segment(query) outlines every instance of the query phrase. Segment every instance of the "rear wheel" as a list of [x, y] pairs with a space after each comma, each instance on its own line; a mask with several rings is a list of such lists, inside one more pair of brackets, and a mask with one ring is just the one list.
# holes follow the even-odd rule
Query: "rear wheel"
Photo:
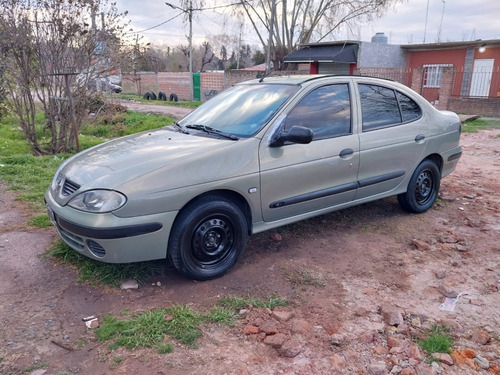
[[401, 207], [406, 211], [414, 213], [422, 213], [431, 208], [437, 198], [440, 186], [440, 181], [441, 175], [438, 167], [435, 162], [429, 159], [427, 159], [421, 162], [411, 177], [411, 178], [406, 192], [398, 195], [398, 200]]
[[220, 197], [207, 196], [199, 199], [192, 203], [181, 212], [176, 220], [171, 233], [168, 248], [169, 256], [175, 268], [186, 276], [199, 280], [206, 280], [221, 276], [234, 266], [243, 254], [248, 236], [248, 224], [240, 208], [230, 201]]

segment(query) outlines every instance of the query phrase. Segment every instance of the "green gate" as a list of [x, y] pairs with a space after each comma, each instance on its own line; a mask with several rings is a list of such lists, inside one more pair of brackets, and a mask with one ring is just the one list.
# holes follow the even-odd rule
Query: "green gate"
[[201, 92], [200, 88], [201, 84], [201, 77], [199, 73], [195, 73], [197, 74], [193, 74], [193, 91], [194, 99], [195, 101], [199, 101], [201, 100], [201, 96], [200, 92]]

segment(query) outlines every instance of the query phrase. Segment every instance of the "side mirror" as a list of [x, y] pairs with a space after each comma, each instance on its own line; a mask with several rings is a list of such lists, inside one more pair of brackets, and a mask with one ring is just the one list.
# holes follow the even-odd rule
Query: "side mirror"
[[284, 131], [280, 132], [277, 136], [271, 140], [270, 147], [281, 147], [287, 142], [302, 144], [309, 144], [313, 139], [313, 134], [314, 134], [312, 130], [308, 128], [300, 126], [292, 126], [288, 131]]

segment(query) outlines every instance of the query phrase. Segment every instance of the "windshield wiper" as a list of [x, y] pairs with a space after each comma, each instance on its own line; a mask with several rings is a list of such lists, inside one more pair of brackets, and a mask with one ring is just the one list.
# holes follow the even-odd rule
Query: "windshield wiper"
[[172, 128], [184, 134], [191, 134], [183, 128], [178, 122], [174, 122], [171, 126], [170, 124], [170, 128]]
[[224, 132], [220, 130], [213, 128], [209, 126], [199, 124], [196, 124], [192, 125], [186, 125], [186, 128], [198, 130], [206, 132], [206, 133], [219, 135], [228, 139], [232, 140], [236, 140], [240, 139], [236, 136], [232, 134]]

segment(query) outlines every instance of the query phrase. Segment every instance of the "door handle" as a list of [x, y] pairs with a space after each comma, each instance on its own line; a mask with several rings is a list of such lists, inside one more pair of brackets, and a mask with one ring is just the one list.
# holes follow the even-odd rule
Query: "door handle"
[[422, 141], [426, 138], [425, 135], [420, 134], [416, 136], [415, 139], [415, 140], [417, 143]]
[[354, 150], [350, 148], [348, 148], [341, 151], [340, 150], [339, 157], [342, 158], [346, 158], [354, 153]]

